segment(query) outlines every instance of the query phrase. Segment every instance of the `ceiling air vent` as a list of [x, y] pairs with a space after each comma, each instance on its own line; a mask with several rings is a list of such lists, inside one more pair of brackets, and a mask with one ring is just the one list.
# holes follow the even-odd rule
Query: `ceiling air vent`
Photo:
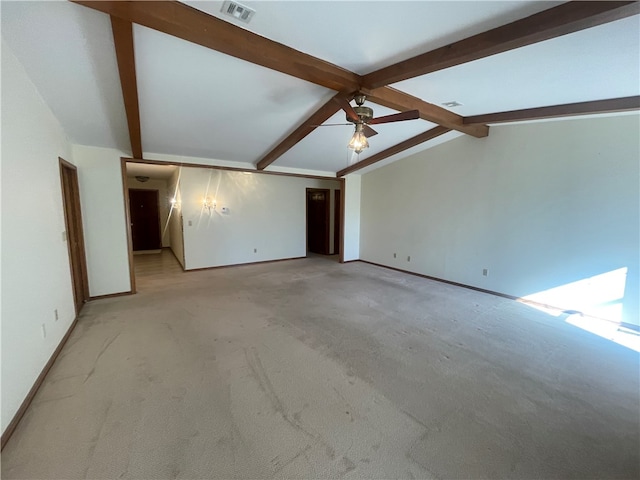
[[249, 23], [256, 11], [239, 3], [232, 1], [227, 0], [222, 5], [221, 12], [236, 19], [244, 22]]

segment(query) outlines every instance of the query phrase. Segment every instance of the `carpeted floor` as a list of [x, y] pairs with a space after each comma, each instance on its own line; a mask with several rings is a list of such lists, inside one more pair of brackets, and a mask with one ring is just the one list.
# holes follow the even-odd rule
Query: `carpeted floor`
[[76, 328], [2, 455], [2, 478], [147, 478], [563, 478], [640, 478], [639, 355], [521, 303], [360, 263], [341, 264], [319, 257], [259, 265], [182, 273], [170, 253], [137, 257], [139, 294], [91, 302], [85, 306]]

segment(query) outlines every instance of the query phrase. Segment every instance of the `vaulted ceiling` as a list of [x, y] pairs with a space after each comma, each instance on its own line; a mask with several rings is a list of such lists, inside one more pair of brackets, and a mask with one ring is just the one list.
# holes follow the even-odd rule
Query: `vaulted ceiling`
[[[130, 150], [135, 158], [154, 158], [162, 154], [207, 158], [254, 168], [343, 175], [366, 166], [365, 171], [463, 134], [484, 140], [494, 123], [561, 116], [640, 109], [640, 31], [638, 2], [422, 1], [247, 1], [241, 3], [257, 11], [248, 25], [222, 13], [219, 1], [159, 2], [2, 2], [2, 37], [23, 65], [74, 143]], [[417, 108], [421, 119], [374, 126], [380, 134], [369, 139], [370, 147], [358, 156], [346, 148], [354, 126], [319, 126], [346, 122], [338, 98], [351, 99], [356, 92], [364, 92], [377, 117]], [[452, 108], [442, 105], [453, 100], [461, 104]]]

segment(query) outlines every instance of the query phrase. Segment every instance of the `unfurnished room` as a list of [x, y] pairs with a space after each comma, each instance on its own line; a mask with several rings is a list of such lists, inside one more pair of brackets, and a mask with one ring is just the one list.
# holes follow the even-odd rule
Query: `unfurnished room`
[[640, 3], [636, 1], [257, 1], [1, 1], [1, 365], [2, 478], [11, 479], [393, 479], [640, 479]]

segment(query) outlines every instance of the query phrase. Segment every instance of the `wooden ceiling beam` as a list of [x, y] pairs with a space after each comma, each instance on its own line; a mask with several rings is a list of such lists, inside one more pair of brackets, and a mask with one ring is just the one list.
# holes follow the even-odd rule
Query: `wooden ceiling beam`
[[103, 12], [129, 22], [135, 23], [217, 51], [337, 91], [346, 91], [358, 90], [360, 83], [360, 76], [335, 65], [258, 35], [182, 3], [175, 1], [99, 1], [71, 0], [76, 3]]
[[445, 46], [375, 71], [363, 76], [363, 87], [373, 89], [476, 60], [568, 34], [638, 14], [640, 13], [640, 1], [571, 1], [530, 16]]
[[132, 22], [111, 16], [111, 21], [118, 67], [125, 108], [132, 151], [133, 156], [137, 158], [143, 158], [142, 147], [139, 107], [135, 63]]
[[[133, 52], [132, 23], [136, 23], [264, 67], [341, 92], [363, 91], [371, 101], [399, 111], [417, 109], [421, 119], [436, 123], [446, 130], [452, 129], [477, 137], [488, 136], [488, 127], [478, 121], [480, 116], [464, 118], [452, 112], [387, 86], [392, 83], [556, 37], [616, 20], [640, 13], [640, 3], [636, 1], [573, 1], [404, 61], [361, 77], [355, 73], [260, 36], [177, 1], [105, 1], [71, 0], [77, 3], [111, 15], [119, 67], [134, 157], [142, 157], [139, 114]], [[307, 135], [339, 109], [333, 99], [322, 107], [257, 163], [262, 170]]]
[[438, 126], [402, 142], [383, 151], [371, 156], [364, 160], [356, 163], [336, 173], [336, 177], [341, 177], [381, 161], [391, 156], [401, 152], [451, 131], [451, 129], [442, 126]]
[[619, 112], [640, 110], [640, 96], [627, 97], [550, 106], [494, 113], [465, 117], [463, 122], [468, 125], [479, 124], [512, 122], [550, 118], [605, 113]]
[[[295, 130], [259, 161], [257, 164], [257, 170], [263, 170], [274, 162], [278, 158], [308, 135], [319, 125], [323, 123], [341, 109], [340, 104], [334, 100], [337, 98], [346, 96], [339, 92], [337, 95], [333, 97], [308, 118]], [[346, 98], [351, 99], [348, 95]]]
[[[361, 92], [362, 76], [260, 36], [184, 4], [173, 1], [105, 1], [71, 0], [76, 3], [108, 14], [127, 24], [135, 23], [270, 69], [341, 92]], [[399, 111], [417, 109], [421, 118], [477, 137], [485, 137], [488, 133], [488, 127], [480, 125], [465, 125], [461, 116], [388, 87], [382, 87], [368, 93], [371, 101]], [[265, 168], [314, 129], [308, 126], [320, 124], [340, 108], [333, 102], [325, 105], [300, 126], [289, 136], [258, 162], [258, 169]]]
[[420, 118], [450, 129], [456, 130], [473, 136], [478, 138], [487, 137], [490, 128], [485, 125], [464, 124], [463, 117], [447, 110], [390, 87], [383, 87], [371, 91], [367, 91], [367, 98], [371, 101], [389, 108], [401, 111], [408, 110], [418, 110], [420, 113]]

